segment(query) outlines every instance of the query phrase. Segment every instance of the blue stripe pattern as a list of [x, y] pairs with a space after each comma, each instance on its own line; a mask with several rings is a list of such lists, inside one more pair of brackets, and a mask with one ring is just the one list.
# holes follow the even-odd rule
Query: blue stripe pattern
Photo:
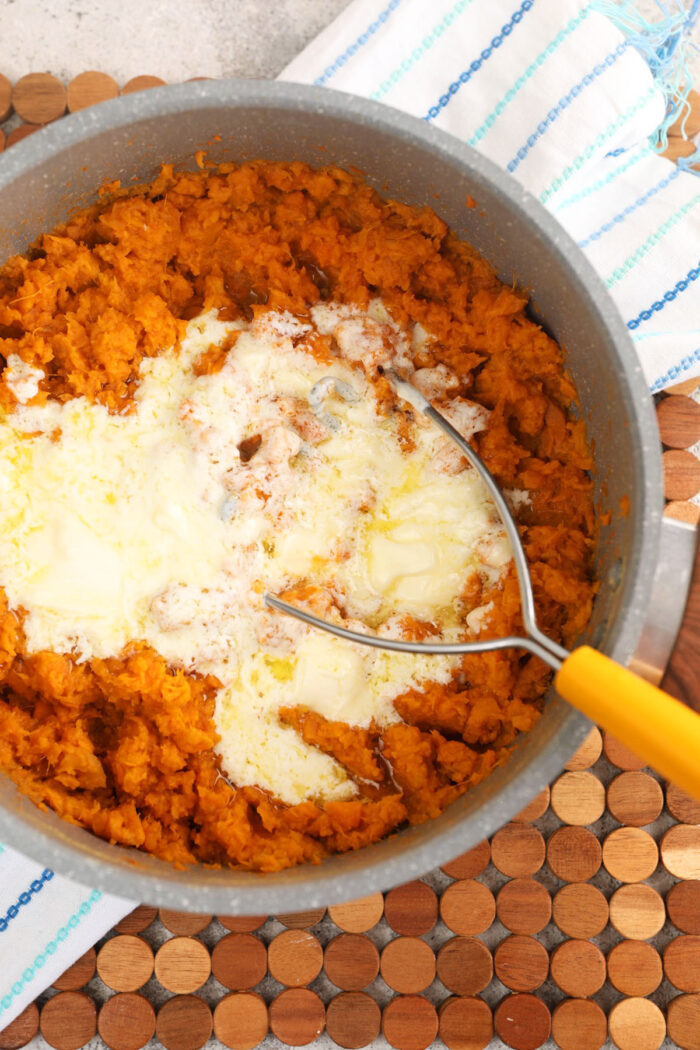
[[680, 169], [676, 167], [670, 174], [666, 176], [644, 194], [583, 240], [578, 242], [580, 248], [584, 248], [601, 237], [605, 233], [610, 231], [614, 226], [623, 222], [630, 214], [643, 205], [653, 196], [676, 179], [680, 173]]
[[408, 74], [413, 67], [427, 54], [437, 41], [452, 24], [467, 8], [474, 0], [458, 0], [451, 10], [447, 12], [440, 22], [436, 24], [406, 58], [402, 61], [370, 96], [373, 100], [379, 100]]
[[602, 62], [595, 65], [592, 71], [586, 74], [567, 94], [563, 96], [538, 125], [535, 131], [529, 136], [524, 145], [519, 148], [514, 157], [507, 163], [507, 170], [513, 173], [528, 154], [530, 150], [574, 100], [598, 77], [614, 65], [617, 60], [627, 49], [629, 43], [626, 39], [618, 45]]
[[21, 994], [26, 985], [32, 982], [38, 973], [44, 966], [48, 958], [56, 952], [60, 944], [68, 938], [71, 930], [75, 929], [85, 916], [89, 914], [94, 904], [101, 899], [102, 895], [100, 891], [94, 889], [89, 896], [63, 926], [59, 928], [55, 935], [35, 958], [33, 963], [24, 970], [20, 978], [14, 982], [9, 993], [0, 998], [0, 1015], [10, 1008], [14, 999]]
[[16, 903], [12, 904], [7, 910], [4, 917], [0, 917], [0, 933], [5, 932], [14, 918], [20, 913], [21, 907], [28, 905], [33, 897], [41, 891], [46, 883], [50, 881], [54, 876], [54, 871], [45, 868], [40, 877], [32, 881], [28, 889], [20, 893]]
[[391, 15], [400, 5], [403, 0], [390, 0], [389, 4], [353, 43], [327, 67], [321, 75], [314, 80], [315, 85], [322, 86], [336, 74], [346, 63], [352, 57], [367, 44], [369, 40], [387, 21]]
[[700, 362], [700, 347], [688, 355], [683, 357], [679, 363], [673, 366], [663, 375], [656, 380], [650, 387], [650, 393], [655, 393], [663, 389], [668, 385], [673, 382]]
[[[651, 147], [647, 145], [630, 157], [620, 166], [601, 179], [597, 180], [556, 205], [553, 209], [558, 212], [588, 197], [604, 188], [627, 170], [652, 153]], [[617, 151], [611, 152], [607, 156], [617, 155]]]
[[635, 330], [645, 321], [649, 320], [654, 314], [662, 311], [668, 304], [672, 302], [690, 286], [700, 275], [700, 259], [698, 265], [690, 269], [684, 278], [680, 279], [671, 290], [665, 292], [662, 297], [640, 312], [637, 317], [627, 322], [628, 329]]
[[519, 92], [545, 63], [548, 57], [554, 54], [567, 37], [587, 18], [591, 10], [591, 5], [587, 5], [563, 27], [514, 82], [512, 86], [499, 101], [468, 141], [469, 145], [475, 146], [493, 126], [496, 121]]
[[518, 24], [522, 21], [524, 14], [533, 7], [534, 0], [523, 0], [522, 4], [514, 13], [511, 18], [492, 39], [490, 44], [482, 51], [478, 59], [474, 60], [467, 69], [462, 72], [457, 80], [451, 83], [446, 93], [441, 96], [437, 104], [431, 107], [423, 119], [427, 121], [435, 119], [457, 93], [471, 78], [504, 42]]

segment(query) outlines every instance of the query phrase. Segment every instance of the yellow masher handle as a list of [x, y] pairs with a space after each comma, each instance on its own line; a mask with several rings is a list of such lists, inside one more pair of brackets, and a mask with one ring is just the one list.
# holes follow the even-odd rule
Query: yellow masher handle
[[562, 697], [592, 720], [612, 732], [620, 741], [662, 775], [700, 801], [700, 715], [682, 703], [590, 647], [582, 646], [572, 652], [555, 676], [554, 686]]

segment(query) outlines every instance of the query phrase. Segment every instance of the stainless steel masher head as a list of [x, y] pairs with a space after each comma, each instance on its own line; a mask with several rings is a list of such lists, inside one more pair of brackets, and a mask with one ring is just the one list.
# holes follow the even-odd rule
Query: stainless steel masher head
[[494, 500], [511, 544], [519, 586], [524, 634], [458, 643], [439, 643], [396, 640], [356, 632], [318, 617], [271, 594], [265, 594], [266, 604], [310, 625], [357, 644], [392, 651], [429, 654], [466, 654], [513, 647], [526, 650], [545, 661], [555, 672], [554, 684], [560, 696], [615, 735], [660, 773], [700, 800], [700, 715], [591, 647], [583, 645], [570, 652], [546, 636], [538, 627], [531, 577], [519, 530], [501, 490], [484, 463], [468, 442], [416, 387], [390, 370], [386, 374], [401, 398], [436, 424], [458, 447], [479, 474]]

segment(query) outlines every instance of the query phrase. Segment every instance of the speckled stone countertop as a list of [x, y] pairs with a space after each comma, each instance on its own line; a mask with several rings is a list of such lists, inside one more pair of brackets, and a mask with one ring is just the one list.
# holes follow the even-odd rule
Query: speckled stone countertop
[[29, 72], [51, 72], [64, 81], [89, 68], [111, 74], [120, 84], [139, 74], [154, 74], [168, 81], [179, 81], [192, 76], [227, 77], [273, 77], [348, 4], [349, 0], [274, 0], [210, 0], [88, 0], [2, 0], [2, 71], [13, 81]]

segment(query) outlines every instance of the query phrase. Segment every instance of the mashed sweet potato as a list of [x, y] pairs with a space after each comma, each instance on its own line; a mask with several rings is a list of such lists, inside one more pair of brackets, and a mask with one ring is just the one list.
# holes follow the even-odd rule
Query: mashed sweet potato
[[[488, 426], [473, 442], [502, 487], [527, 489], [530, 498], [518, 511], [542, 627], [553, 639], [568, 645], [589, 619], [594, 589], [590, 564], [595, 533], [589, 453], [582, 423], [571, 414], [577, 398], [560, 349], [526, 314], [526, 297], [499, 282], [490, 266], [468, 245], [459, 241], [432, 211], [383, 200], [357, 177], [336, 168], [259, 162], [190, 175], [165, 167], [155, 183], [81, 212], [0, 269], [0, 353], [43, 369], [39, 398], [66, 400], [83, 395], [116, 412], [129, 411], [140, 361], [178, 343], [190, 318], [213, 308], [229, 320], [275, 308], [303, 317], [320, 298], [365, 305], [379, 295], [398, 324], [419, 323], [436, 338], [414, 354], [417, 368], [444, 364], [460, 376], [460, 392], [491, 410]], [[382, 730], [353, 728], [299, 707], [282, 709], [279, 718], [350, 771], [360, 790], [355, 800], [285, 806], [257, 787], [230, 785], [219, 769], [213, 713], [217, 681], [178, 670], [137, 640], [119, 659], [80, 661], [70, 655], [25, 651], [22, 609], [10, 610], [0, 591], [0, 766], [33, 801], [115, 843], [137, 847], [179, 865], [200, 862], [270, 871], [373, 843], [402, 825], [432, 818], [505, 759], [515, 738], [535, 725], [551, 673], [538, 659], [517, 650], [466, 656], [451, 682], [401, 696], [395, 703], [402, 720]], [[487, 635], [521, 630], [517, 582], [512, 574], [479, 601], [495, 603]], [[10, 414], [16, 403], [10, 387], [0, 382], [0, 408]], [[199, 366], [216, 372], [223, 355], [213, 350]]]

